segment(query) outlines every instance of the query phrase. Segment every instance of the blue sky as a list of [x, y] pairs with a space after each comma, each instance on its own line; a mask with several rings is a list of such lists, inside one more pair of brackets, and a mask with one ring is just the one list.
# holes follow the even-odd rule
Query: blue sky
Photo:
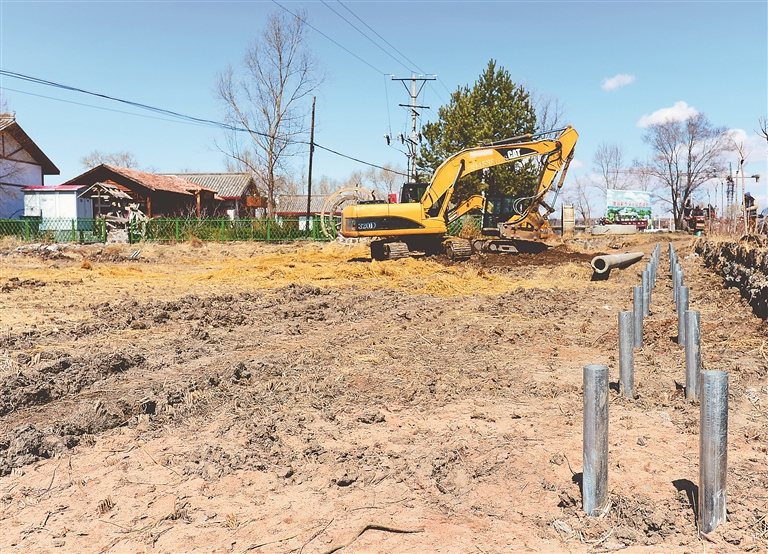
[[[403, 86], [388, 76], [409, 77], [411, 70], [439, 76], [426, 88], [419, 101], [432, 107], [423, 113], [423, 122], [436, 117], [437, 109], [458, 85], [472, 84], [492, 58], [509, 71], [514, 81], [539, 94], [558, 98], [565, 108], [565, 119], [579, 131], [580, 139], [569, 178], [589, 174], [595, 149], [602, 143], [620, 144], [627, 160], [648, 158], [650, 150], [643, 142], [642, 120], [663, 110], [704, 112], [714, 124], [738, 130], [750, 151], [746, 174], [764, 174], [758, 185], [747, 183], [762, 207], [767, 205], [766, 146], [755, 134], [759, 118], [768, 115], [768, 3], [763, 0], [746, 2], [507, 1], [487, 2], [392, 2], [327, 0], [323, 2], [280, 2], [290, 10], [305, 9], [314, 27], [363, 59], [365, 63], [314, 31], [308, 41], [328, 75], [317, 95], [316, 143], [375, 164], [405, 164], [405, 156], [385, 143], [382, 134], [409, 131], [408, 116], [397, 104], [409, 101]], [[0, 68], [206, 119], [221, 120], [222, 112], [213, 92], [217, 71], [240, 63], [247, 45], [260, 34], [270, 13], [280, 9], [273, 1], [168, 1], [0, 1]], [[48, 177], [46, 184], [61, 183], [85, 171], [79, 159], [93, 151], [132, 151], [141, 166], [163, 172], [224, 170], [224, 158], [213, 143], [222, 134], [209, 127], [192, 125], [77, 93], [0, 77], [0, 87], [23, 128], [62, 171], [60, 178]], [[355, 30], [329, 7], [353, 20], [345, 6], [416, 64], [398, 63]], [[316, 149], [314, 179], [322, 175], [342, 179], [364, 166]], [[400, 57], [365, 28], [392, 56]], [[296, 159], [299, 171], [306, 160]]]

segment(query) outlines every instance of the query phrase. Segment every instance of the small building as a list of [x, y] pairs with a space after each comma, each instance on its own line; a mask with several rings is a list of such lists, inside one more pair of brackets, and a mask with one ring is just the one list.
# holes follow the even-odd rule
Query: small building
[[57, 186], [32, 186], [23, 188], [24, 198], [24, 217], [44, 219], [93, 219], [93, 208], [91, 198], [79, 198], [79, 192], [87, 187], [83, 185], [61, 185]]
[[24, 213], [25, 205], [23, 188], [33, 186], [44, 186], [44, 175], [59, 175], [60, 171], [16, 122], [15, 114], [0, 114], [0, 219], [18, 218]]
[[224, 173], [177, 173], [173, 175], [207, 188], [216, 191], [214, 213], [218, 215], [226, 215], [233, 219], [237, 217], [252, 217], [262, 215], [259, 211], [266, 207], [266, 202], [259, 194], [254, 175], [247, 172], [228, 172]]
[[[300, 230], [307, 230], [307, 195], [281, 195], [276, 198], [275, 216], [280, 220], [288, 220], [294, 226]], [[324, 205], [329, 195], [311, 195], [310, 216], [320, 216]]]
[[84, 185], [91, 187], [97, 184], [106, 184], [128, 195], [131, 199], [136, 209], [151, 218], [162, 217], [200, 217], [213, 214], [215, 209], [215, 190], [173, 175], [154, 174], [107, 164], [102, 164], [63, 184], [67, 185]]

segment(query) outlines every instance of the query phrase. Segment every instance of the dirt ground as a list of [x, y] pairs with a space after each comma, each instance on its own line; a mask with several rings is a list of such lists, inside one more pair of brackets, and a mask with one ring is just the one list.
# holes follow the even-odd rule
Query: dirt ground
[[[765, 552], [768, 547], [768, 359], [765, 323], [694, 254], [690, 237], [644, 235], [625, 239], [578, 241], [535, 255], [495, 255], [455, 263], [439, 258], [371, 262], [363, 246], [313, 245], [206, 244], [57, 247], [1, 243], [0, 253], [0, 553], [258, 552], [262, 553], [385, 552]], [[690, 287], [690, 307], [701, 311], [703, 365], [729, 373], [728, 521], [706, 538], [698, 534], [694, 509], [698, 478], [698, 404], [684, 400], [684, 349], [676, 344], [677, 324], [671, 293], [666, 242], [673, 241]], [[612, 384], [610, 395], [609, 508], [602, 517], [586, 517], [581, 509], [582, 433], [582, 366], [594, 363], [609, 365]], [[635, 351], [636, 400], [618, 395], [617, 312], [632, 309], [632, 291], [657, 241], [663, 244], [659, 276], [644, 329], [644, 347]], [[597, 253], [646, 252], [644, 262], [614, 272], [608, 281], [591, 281], [590, 259]]]

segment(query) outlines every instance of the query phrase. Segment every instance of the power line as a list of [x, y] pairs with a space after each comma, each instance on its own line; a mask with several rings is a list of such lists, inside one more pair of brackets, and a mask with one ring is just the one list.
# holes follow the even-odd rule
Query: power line
[[[374, 29], [363, 20], [349, 8], [339, 0], [336, 1], [343, 7], [367, 28], [422, 74], [426, 73], [419, 66], [406, 56]], [[353, 28], [386, 54], [409, 71], [414, 72], [409, 68], [374, 40], [337, 11], [332, 8], [325, 0], [320, 0], [324, 5]], [[445, 101], [437, 90], [430, 84], [429, 85], [444, 104]], [[351, 52], [332, 39], [330, 40], [348, 52]], [[368, 62], [355, 55], [359, 59], [368, 65], [372, 67]], [[319, 31], [324, 36], [328, 37]], [[278, 3], [274, 0], [272, 2]]]
[[408, 175], [404, 173], [384, 167], [369, 163], [347, 155], [341, 153], [326, 147], [320, 145], [314, 142], [315, 147], [322, 149], [339, 156], [367, 165], [402, 176], [408, 177]]
[[373, 69], [378, 73], [384, 73], [377, 68], [336, 41], [312, 25], [304, 18], [302, 18], [292, 12], [275, 0], [271, 1], [288, 13], [301, 21], [316, 32], [342, 49], [366, 65]]
[[162, 117], [157, 117], [149, 115], [139, 114], [139, 113], [113, 109], [100, 106], [72, 101], [45, 95], [37, 94], [26, 91], [0, 86], [0, 90], [3, 90], [50, 100], [106, 111], [161, 121], [177, 123], [183, 123], [191, 125], [210, 126], [194, 122], [178, 121], [174, 119], [170, 119]]
[[[369, 25], [353, 12], [347, 6], [340, 1], [342, 0], [337, 0], [337, 2], [378, 37], [388, 45], [404, 59], [419, 71], [419, 72], [424, 73], [424, 71], [419, 68], [418, 65], [411, 60], [390, 43], [382, 36]], [[401, 62], [401, 65], [405, 66]]]
[[[0, 75], [37, 84], [93, 96], [121, 103], [156, 113], [170, 116], [183, 121], [205, 126], [211, 126], [237, 132], [243, 132], [269, 138], [268, 134], [240, 127], [217, 121], [200, 118], [140, 103], [114, 97], [59, 83], [6, 70], [0, 69]], [[404, 174], [342, 153], [314, 142], [314, 146], [344, 158], [373, 167], [401, 175]], [[50, 97], [17, 91], [39, 97], [101, 109], [142, 117], [147, 117], [140, 114], [109, 109]], [[294, 140], [296, 144], [310, 145], [310, 142], [302, 140]], [[7, 90], [12, 90], [5, 87], [1, 87]]]
[[397, 63], [401, 65], [407, 69], [407, 70], [412, 71], [409, 67], [404, 64], [371, 38], [351, 22], [338, 12], [331, 7], [325, 0], [320, 0], [323, 5], [324, 5], [362, 35], [378, 48], [391, 58]]

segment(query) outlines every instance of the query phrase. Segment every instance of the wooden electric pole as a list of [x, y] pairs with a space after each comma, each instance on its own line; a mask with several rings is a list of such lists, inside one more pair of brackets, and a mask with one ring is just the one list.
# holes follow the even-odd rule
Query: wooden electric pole
[[316, 97], [313, 97], [311, 117], [310, 144], [309, 153], [308, 176], [307, 212], [306, 215], [306, 227], [308, 234], [311, 233], [311, 195], [312, 173], [313, 156], [314, 146], [315, 109]]

